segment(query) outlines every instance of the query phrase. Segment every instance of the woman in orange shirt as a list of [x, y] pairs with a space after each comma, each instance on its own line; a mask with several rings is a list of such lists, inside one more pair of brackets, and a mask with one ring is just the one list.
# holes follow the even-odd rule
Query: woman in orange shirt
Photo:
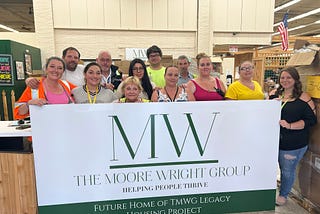
[[21, 96], [17, 102], [15, 107], [14, 112], [15, 119], [22, 119], [29, 116], [29, 105], [36, 105], [41, 106], [47, 104], [63, 104], [74, 103], [70, 92], [75, 86], [69, 82], [60, 80], [61, 77], [65, 69], [65, 63], [61, 58], [57, 57], [50, 57], [47, 61], [45, 68], [46, 76], [40, 80], [39, 89], [32, 89], [29, 87], [26, 88]]

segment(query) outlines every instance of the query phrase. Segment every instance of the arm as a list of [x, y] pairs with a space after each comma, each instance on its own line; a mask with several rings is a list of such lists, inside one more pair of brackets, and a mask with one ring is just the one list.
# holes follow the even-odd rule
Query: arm
[[224, 83], [219, 79], [218, 79], [221, 89], [224, 93], [226, 93], [226, 89]]
[[185, 88], [188, 98], [188, 101], [195, 101], [195, 97], [194, 97], [193, 93], [190, 93], [192, 92], [188, 89], [190, 88]]
[[33, 89], [38, 89], [39, 85], [39, 80], [33, 77], [30, 77], [26, 79], [25, 82], [27, 86]]
[[313, 101], [309, 95], [308, 93], [303, 92], [300, 97], [300, 99], [306, 102], [307, 104], [308, 102], [308, 104], [314, 113], [315, 115], [316, 113], [316, 107]]
[[158, 102], [158, 90], [154, 90], [151, 97], [151, 101], [154, 102]]
[[195, 86], [193, 82], [193, 81], [188, 81], [187, 85], [186, 83], [186, 88], [189, 92], [190, 93], [194, 94], [194, 93], [196, 89], [195, 90]]

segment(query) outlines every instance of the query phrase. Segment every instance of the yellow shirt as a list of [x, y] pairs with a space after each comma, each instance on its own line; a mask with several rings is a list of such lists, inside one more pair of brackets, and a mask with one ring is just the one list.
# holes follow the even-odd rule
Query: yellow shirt
[[238, 81], [237, 81], [233, 83], [228, 87], [225, 97], [230, 99], [237, 100], [260, 100], [264, 99], [264, 94], [261, 87], [258, 82], [254, 81], [252, 81], [254, 84], [254, 90], [253, 90], [242, 84]]
[[150, 80], [156, 84], [156, 86], [161, 87], [163, 88], [165, 85], [165, 81], [164, 77], [165, 71], [165, 67], [162, 67], [162, 68], [158, 70], [154, 70], [149, 67], [147, 67], [147, 70]]

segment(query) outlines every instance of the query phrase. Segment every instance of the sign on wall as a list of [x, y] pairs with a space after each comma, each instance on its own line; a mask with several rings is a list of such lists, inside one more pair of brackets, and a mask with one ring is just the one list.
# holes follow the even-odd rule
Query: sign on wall
[[280, 103], [274, 100], [269, 101], [240, 101], [165, 103], [102, 104], [96, 105], [49, 105], [41, 107], [31, 106], [31, 115], [39, 214], [54, 213], [126, 213], [158, 213], [163, 214], [186, 213], [218, 213], [267, 210], [273, 210], [276, 190], [278, 141], [279, 134]]
[[136, 58], [140, 58], [141, 60], [146, 61], [148, 60], [147, 56], [146, 52], [147, 54], [147, 49], [145, 48], [126, 48], [126, 60], [132, 60]]
[[13, 85], [14, 83], [12, 61], [12, 55], [2, 54], [0, 54], [0, 85], [4, 86], [9, 85]]

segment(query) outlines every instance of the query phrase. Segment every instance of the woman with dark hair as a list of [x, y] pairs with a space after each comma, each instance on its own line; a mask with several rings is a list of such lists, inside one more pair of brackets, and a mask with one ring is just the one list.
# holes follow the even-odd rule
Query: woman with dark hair
[[111, 90], [103, 87], [102, 88], [100, 84], [102, 77], [102, 70], [99, 64], [95, 62], [90, 62], [92, 63], [87, 64], [85, 68], [84, 69], [84, 74], [85, 84], [76, 88], [72, 90], [73, 98], [74, 96], [75, 103], [88, 103], [92, 104], [99, 103], [110, 103], [117, 99], [117, 98]]
[[[136, 58], [132, 60], [129, 67], [129, 73], [128, 71], [129, 76], [133, 76], [137, 77], [140, 81], [142, 88], [143, 89], [140, 94], [139, 97], [145, 99], [150, 100], [152, 95], [153, 89], [156, 86], [150, 81], [145, 64], [142, 59]], [[119, 99], [120, 98], [124, 96], [124, 93], [122, 89], [122, 85], [120, 84], [116, 93], [116, 95]]]
[[276, 200], [276, 204], [281, 206], [285, 204], [287, 200], [287, 197], [293, 185], [295, 177], [295, 173], [297, 165], [302, 158], [307, 149], [309, 141], [309, 129], [317, 122], [315, 114], [315, 105], [309, 95], [302, 91], [302, 84], [300, 80], [300, 77], [297, 71], [294, 67], [289, 67], [284, 69], [280, 72], [279, 81], [280, 85], [279, 88], [271, 92], [270, 99], [278, 99], [282, 101], [281, 108], [280, 133], [279, 151], [278, 160], [281, 174], [280, 183], [281, 181], [279, 195]]

